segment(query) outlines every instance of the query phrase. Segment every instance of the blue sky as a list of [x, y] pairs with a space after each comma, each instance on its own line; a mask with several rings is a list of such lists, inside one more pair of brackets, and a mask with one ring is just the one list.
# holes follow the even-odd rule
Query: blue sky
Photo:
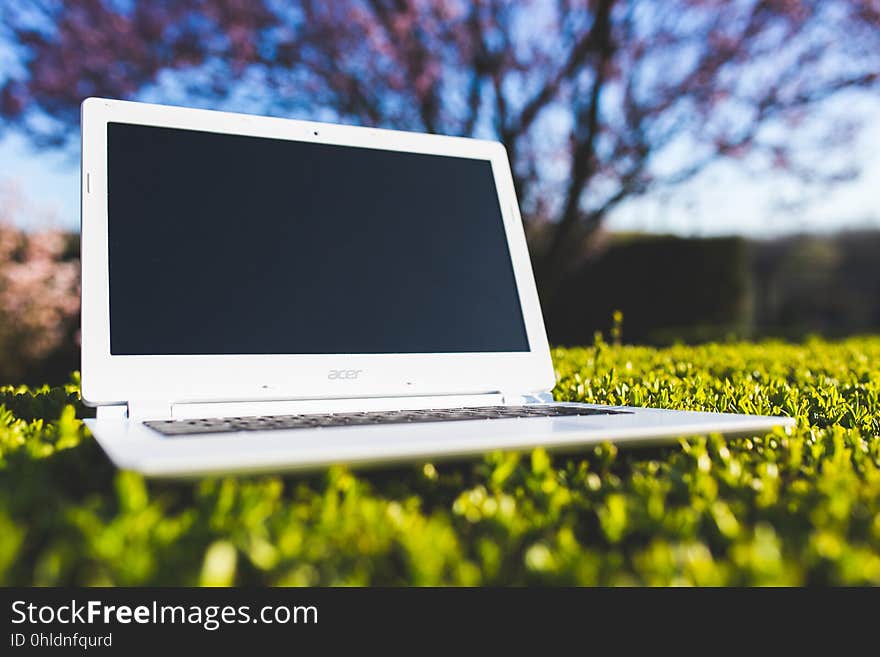
[[[798, 232], [824, 233], [838, 230], [868, 228], [880, 229], [880, 121], [868, 121], [853, 142], [849, 155], [860, 173], [852, 180], [831, 185], [803, 183], [783, 173], [748, 173], [740, 162], [719, 161], [694, 180], [677, 188], [630, 201], [619, 209], [609, 222], [608, 227], [619, 230], [636, 230], [692, 235], [742, 234], [757, 237], [769, 237]], [[880, 102], [872, 102], [866, 114], [880, 116]]]

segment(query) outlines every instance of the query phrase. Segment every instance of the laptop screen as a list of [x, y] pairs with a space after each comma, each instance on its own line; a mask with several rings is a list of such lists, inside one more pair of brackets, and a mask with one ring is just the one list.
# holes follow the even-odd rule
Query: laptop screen
[[108, 203], [111, 354], [118, 355], [334, 354], [521, 352], [529, 347], [490, 161], [117, 123], [108, 123]]

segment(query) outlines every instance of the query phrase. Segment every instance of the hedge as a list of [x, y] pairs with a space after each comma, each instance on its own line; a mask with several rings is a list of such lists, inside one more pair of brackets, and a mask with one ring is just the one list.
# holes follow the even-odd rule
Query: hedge
[[619, 449], [608, 443], [573, 455], [498, 453], [455, 463], [428, 463], [360, 472], [338, 466], [312, 475], [213, 478], [192, 482], [152, 482], [130, 472], [115, 472], [81, 423], [76, 381], [63, 388], [0, 388], [0, 584], [169, 584], [609, 584], [613, 585], [880, 584], [880, 336], [831, 343], [815, 339], [799, 344], [771, 342], [665, 348], [611, 347], [598, 339], [591, 347], [554, 350], [558, 399], [691, 409], [790, 414], [800, 421], [792, 436], [781, 431], [726, 441], [717, 436], [687, 438], [666, 446]]
[[622, 311], [626, 321], [622, 338], [627, 343], [666, 345], [679, 341], [696, 343], [738, 337], [750, 337], [755, 328], [752, 316], [755, 292], [750, 273], [749, 242], [741, 237], [711, 238], [688, 238], [621, 234], [612, 236], [605, 248], [567, 278], [552, 299], [542, 299], [550, 338], [555, 344], [580, 345], [590, 341], [595, 330], [609, 330], [609, 320], [615, 311]]

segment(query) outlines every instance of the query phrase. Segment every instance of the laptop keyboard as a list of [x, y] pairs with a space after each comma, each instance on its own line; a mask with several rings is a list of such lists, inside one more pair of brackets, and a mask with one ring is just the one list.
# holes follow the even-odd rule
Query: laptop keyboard
[[527, 405], [523, 406], [498, 406], [439, 409], [289, 415], [145, 421], [145, 425], [167, 436], [178, 436], [249, 431], [286, 430], [308, 428], [435, 422], [546, 417], [561, 417], [626, 414], [626, 411], [557, 405]]

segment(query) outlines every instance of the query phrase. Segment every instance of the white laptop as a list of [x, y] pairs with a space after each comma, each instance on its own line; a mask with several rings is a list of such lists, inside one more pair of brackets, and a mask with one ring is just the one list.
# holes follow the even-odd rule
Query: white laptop
[[598, 442], [644, 442], [712, 432], [750, 434], [793, 423], [792, 419], [553, 402], [554, 372], [506, 152], [497, 142], [298, 121], [92, 98], [82, 105], [82, 395], [98, 412], [87, 425], [116, 466], [158, 476], [309, 469], [336, 463], [357, 464], [456, 457], [539, 446], [573, 451]]

